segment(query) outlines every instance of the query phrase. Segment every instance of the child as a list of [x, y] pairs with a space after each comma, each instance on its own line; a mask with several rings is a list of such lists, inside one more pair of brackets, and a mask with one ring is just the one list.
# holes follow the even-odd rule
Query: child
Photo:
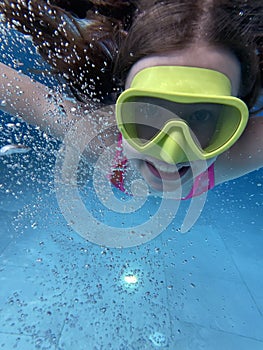
[[[54, 73], [67, 82], [75, 101], [66, 98], [54, 92], [52, 101], [46, 87], [4, 65], [0, 64], [0, 82], [1, 96], [6, 102], [1, 108], [9, 113], [20, 116], [29, 123], [35, 124], [62, 140], [69, 127], [77, 121], [80, 114], [85, 117], [90, 110], [86, 132], [98, 135], [105, 122], [119, 126], [109, 134], [105, 135], [102, 143], [106, 147], [115, 143], [124, 148], [124, 154], [118, 148], [115, 169], [111, 177], [112, 184], [126, 192], [124, 181], [128, 160], [132, 162], [155, 193], [174, 192], [181, 186], [183, 200], [199, 195], [215, 185], [261, 168], [263, 161], [263, 117], [253, 117], [251, 111], [259, 97], [262, 86], [263, 48], [262, 26], [263, 20], [263, 6], [261, 0], [250, 2], [238, 0], [156, 1], [151, 0], [117, 1], [82, 0], [77, 3], [72, 0], [34, 0], [12, 1], [0, 0], [0, 9], [9, 24], [21, 32], [31, 36], [39, 52], [54, 69]], [[110, 114], [101, 118], [92, 114], [93, 109], [116, 102], [116, 118]], [[96, 144], [89, 149], [92, 156], [98, 148]], [[22, 95], [16, 95], [18, 90], [24, 91]], [[65, 116], [61, 118], [61, 107]]]

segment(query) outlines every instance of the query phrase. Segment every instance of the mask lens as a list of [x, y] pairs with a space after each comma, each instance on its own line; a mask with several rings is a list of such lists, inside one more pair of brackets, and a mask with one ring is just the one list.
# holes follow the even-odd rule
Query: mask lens
[[166, 124], [172, 121], [177, 121], [184, 122], [189, 128], [193, 139], [201, 150], [205, 150], [211, 143], [216, 133], [218, 133], [219, 121], [222, 115], [223, 105], [210, 103], [180, 103], [157, 98], [141, 97], [136, 97], [122, 104], [122, 117], [123, 125], [129, 136], [136, 142], [143, 145], [155, 138], [162, 130]]
[[220, 117], [222, 109], [222, 106], [217, 104], [193, 104], [189, 106], [193, 109], [187, 115], [184, 119], [187, 123], [191, 131], [193, 138], [195, 137], [203, 150], [205, 150], [210, 144], [213, 137], [216, 132], [218, 125], [218, 121]]
[[134, 118], [136, 133], [139, 139], [142, 143], [146, 143], [151, 140], [161, 131], [164, 126], [168, 121], [177, 118], [170, 110], [150, 101], [148, 102], [140, 101], [136, 101], [133, 106], [134, 110]]

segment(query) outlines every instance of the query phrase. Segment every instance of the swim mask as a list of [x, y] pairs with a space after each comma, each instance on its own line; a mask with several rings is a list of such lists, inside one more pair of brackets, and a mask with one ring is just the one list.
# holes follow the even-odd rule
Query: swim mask
[[116, 105], [116, 117], [118, 127], [124, 138], [133, 148], [142, 153], [172, 164], [202, 159], [206, 160], [216, 157], [231, 147], [238, 139], [246, 127], [249, 114], [246, 104], [238, 98], [231, 96], [231, 82], [227, 76], [217, 71], [203, 68], [176, 66], [154, 66], [139, 71], [132, 80], [130, 87], [119, 96]]

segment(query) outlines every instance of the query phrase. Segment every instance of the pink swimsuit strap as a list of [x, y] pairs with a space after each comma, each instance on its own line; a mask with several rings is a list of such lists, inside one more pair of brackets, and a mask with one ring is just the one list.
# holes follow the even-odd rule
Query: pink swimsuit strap
[[114, 161], [114, 163], [111, 174], [110, 173], [108, 177], [113, 186], [117, 188], [123, 192], [128, 194], [127, 190], [125, 188], [124, 183], [124, 179], [128, 160], [123, 154], [122, 140], [122, 136], [123, 135], [119, 134], [117, 147], [116, 150]]
[[[115, 156], [114, 163], [111, 174], [109, 175], [109, 179], [113, 186], [117, 188], [123, 192], [129, 194], [125, 187], [125, 176], [128, 160], [123, 154], [122, 141], [122, 134], [119, 135], [118, 143]], [[198, 196], [211, 189], [214, 188], [215, 184], [214, 167], [214, 162], [209, 168], [194, 179], [194, 183], [192, 188], [189, 194], [185, 197], [181, 198], [181, 200], [186, 200]]]
[[198, 196], [211, 189], [214, 188], [215, 184], [214, 167], [214, 163], [210, 165], [208, 169], [199, 175], [194, 179], [194, 182], [192, 188], [190, 192], [187, 196], [182, 198], [182, 200], [186, 200]]

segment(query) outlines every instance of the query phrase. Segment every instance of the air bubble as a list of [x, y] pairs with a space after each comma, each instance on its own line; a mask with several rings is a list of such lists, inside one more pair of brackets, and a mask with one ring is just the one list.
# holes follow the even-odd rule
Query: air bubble
[[149, 339], [153, 344], [154, 346], [161, 347], [165, 347], [169, 344], [167, 344], [167, 339], [165, 335], [165, 334], [158, 332], [154, 332], [154, 333], [150, 335]]
[[30, 226], [34, 229], [38, 228], [37, 227], [37, 223], [35, 222]]

